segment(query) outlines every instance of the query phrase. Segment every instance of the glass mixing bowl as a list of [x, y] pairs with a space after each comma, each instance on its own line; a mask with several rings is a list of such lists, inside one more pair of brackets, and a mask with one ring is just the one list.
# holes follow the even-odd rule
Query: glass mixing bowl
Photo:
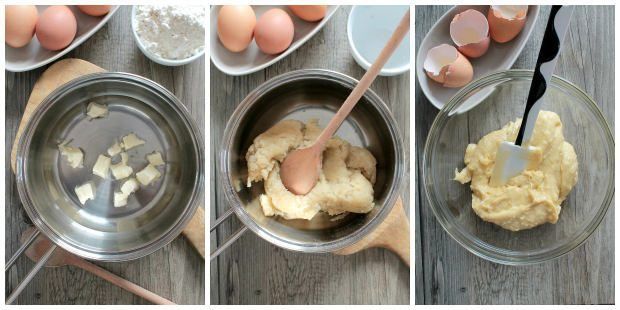
[[463, 169], [465, 149], [469, 143], [477, 143], [481, 137], [522, 116], [533, 72], [526, 70], [510, 70], [492, 74], [474, 81], [459, 91], [438, 114], [430, 130], [425, 147], [423, 162], [422, 179], [430, 205], [436, 217], [446, 231], [459, 243], [473, 253], [485, 259], [502, 264], [517, 265], [537, 263], [558, 257], [570, 251], [585, 241], [597, 229], [612, 201], [614, 192], [614, 141], [610, 128], [596, 103], [580, 89], [566, 80], [554, 76], [547, 92], [541, 109], [556, 112], [562, 120], [565, 139], [573, 145], [579, 162], [577, 183], [563, 204], [557, 224], [545, 224], [532, 229], [516, 232], [511, 232], [479, 218], [471, 207], [471, 194], [469, 183], [464, 185], [454, 181], [455, 169]]

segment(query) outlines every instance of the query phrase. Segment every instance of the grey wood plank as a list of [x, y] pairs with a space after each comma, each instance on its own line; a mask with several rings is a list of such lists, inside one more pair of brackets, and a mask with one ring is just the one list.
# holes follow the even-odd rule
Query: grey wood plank
[[[570, 253], [550, 262], [524, 267], [503, 266], [483, 260], [470, 253], [449, 237], [434, 217], [427, 202], [423, 185], [417, 182], [415, 213], [416, 219], [416, 277], [416, 304], [614, 304], [614, 267], [613, 256], [614, 236], [613, 207], [608, 213], [596, 232], [583, 244]], [[565, 78], [582, 88], [595, 100], [613, 129], [614, 121], [614, 11], [612, 6], [578, 6], [575, 11], [566, 44], [561, 54], [555, 73]], [[416, 140], [416, 182], [419, 172], [427, 134], [438, 111], [427, 100], [416, 82], [415, 112]], [[543, 7], [534, 33], [513, 68], [533, 68], [549, 11], [549, 7]], [[416, 50], [427, 32], [437, 19], [447, 10], [450, 6], [416, 6]]]
[[[249, 232], [213, 261], [211, 265], [210, 300], [212, 304], [409, 304], [409, 269], [393, 254], [381, 249], [372, 249], [350, 256], [337, 256], [329, 254], [300, 254], [277, 248]], [[359, 80], [365, 71], [355, 63], [350, 53], [346, 36], [346, 21], [350, 7], [341, 7], [331, 21], [306, 44], [281, 61], [266, 69], [247, 76], [237, 77], [226, 76], [212, 65], [210, 70], [211, 148], [211, 179], [215, 180], [218, 169], [214, 156], [219, 146], [225, 125], [236, 105], [252, 90], [262, 83], [282, 73], [304, 68], [323, 68], [345, 73]], [[379, 77], [371, 88], [389, 104], [405, 140], [405, 148], [409, 150], [409, 73], [394, 77]], [[217, 182], [211, 182], [211, 220], [229, 208]], [[241, 226], [236, 218], [222, 225], [218, 232], [211, 235], [212, 248]], [[408, 175], [403, 196], [407, 213], [409, 204]]]
[[[205, 93], [205, 61], [204, 57], [189, 65], [174, 68], [161, 66], [150, 61], [140, 52], [131, 35], [131, 6], [123, 6], [105, 26], [83, 44], [63, 58], [72, 57], [84, 59], [111, 71], [122, 71], [138, 74], [159, 83], [175, 94], [189, 109], [204, 137]], [[180, 304], [205, 304], [205, 274], [204, 260], [182, 236], [160, 250], [142, 259], [120, 263], [96, 263], [113, 273]], [[17, 304], [148, 304], [148, 302], [84, 271], [71, 267], [47, 268], [40, 272], [17, 300]], [[11, 145], [28, 98], [34, 84], [45, 68], [41, 68], [25, 73], [5, 73], [6, 109], [5, 153], [10, 155]], [[18, 197], [14, 176], [9, 167], [9, 155], [5, 163], [5, 177], [6, 181], [5, 196], [6, 223], [5, 230], [5, 251], [9, 256], [19, 247], [19, 236], [30, 224]], [[10, 293], [17, 284], [34, 265], [23, 256], [6, 276], [6, 294]]]

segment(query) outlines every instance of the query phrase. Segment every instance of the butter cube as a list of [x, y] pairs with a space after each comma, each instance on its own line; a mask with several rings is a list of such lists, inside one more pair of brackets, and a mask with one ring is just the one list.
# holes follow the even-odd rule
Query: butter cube
[[135, 178], [130, 178], [123, 183], [121, 187], [121, 192], [127, 195], [129, 195], [135, 192], [139, 189], [139, 185]]
[[137, 173], [136, 172], [136, 177], [139, 182], [143, 185], [147, 186], [154, 181], [158, 179], [161, 175], [159, 171], [151, 164], [149, 164], [142, 170]]
[[122, 192], [114, 192], [114, 207], [122, 207], [127, 205], [127, 203], [128, 195]]
[[117, 142], [116, 141], [113, 145], [108, 148], [107, 153], [112, 157], [117, 155], [122, 152], [122, 149], [119, 143]]
[[108, 115], [108, 111], [107, 106], [103, 104], [99, 104], [95, 102], [90, 102], [87, 107], [87, 115], [90, 119], [101, 118], [105, 117]]
[[161, 153], [160, 153], [156, 151], [150, 154], [147, 154], [147, 161], [151, 164], [155, 166], [165, 165], [165, 163], [162, 157]]
[[131, 133], [123, 137], [122, 138], [122, 143], [125, 150], [128, 150], [141, 145], [145, 144], [145, 141], [141, 140], [139, 137], [132, 133]]
[[119, 162], [121, 163], [111, 165], [111, 170], [113, 175], [116, 180], [120, 180], [128, 177], [133, 173], [133, 169], [129, 166], [122, 162]]
[[102, 155], [99, 155], [97, 160], [92, 170], [93, 174], [105, 179], [108, 175], [108, 171], [111, 165], [111, 158], [101, 154]]
[[94, 200], [95, 196], [95, 190], [93, 185], [90, 181], [86, 183], [75, 187], [75, 192], [81, 204], [83, 205], [89, 200]]
[[68, 163], [70, 167], [75, 168], [79, 168], [83, 167], [83, 161], [84, 155], [82, 151], [78, 147], [67, 146], [65, 142], [58, 145], [61, 156], [64, 156]]

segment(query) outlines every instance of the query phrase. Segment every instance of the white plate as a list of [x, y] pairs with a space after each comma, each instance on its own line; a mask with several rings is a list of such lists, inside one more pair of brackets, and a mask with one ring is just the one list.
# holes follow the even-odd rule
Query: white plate
[[[100, 17], [95, 17], [84, 14], [74, 5], [68, 6], [74, 14], [77, 21], [77, 31], [76, 36], [71, 44], [64, 49], [59, 51], [50, 51], [41, 47], [35, 35], [29, 44], [20, 48], [14, 48], [5, 44], [6, 71], [19, 72], [32, 70], [45, 65], [61, 57], [81, 44], [90, 37], [104, 25], [111, 17], [120, 6], [113, 6], [107, 14]], [[47, 6], [41, 5], [36, 5], [37, 9], [40, 15]]]
[[[409, 10], [409, 6], [385, 5], [357, 5], [352, 8], [348, 18], [347, 27], [348, 41], [355, 60], [362, 68], [368, 70], [371, 64], [375, 60], [390, 37], [405, 13]], [[410, 67], [410, 42], [409, 35], [407, 35], [381, 70], [379, 75], [386, 76], [394, 76], [408, 71]]]
[[252, 6], [256, 14], [257, 20], [266, 11], [273, 8], [280, 8], [284, 10], [291, 16], [295, 28], [295, 32], [292, 44], [287, 50], [280, 54], [276, 55], [268, 55], [261, 52], [256, 44], [254, 39], [245, 51], [237, 53], [231, 52], [222, 45], [217, 35], [217, 16], [219, 12], [220, 6], [213, 6], [210, 13], [210, 56], [213, 63], [219, 70], [226, 74], [236, 76], [249, 74], [263, 69], [284, 58], [302, 45], [321, 29], [329, 20], [337, 10], [339, 6], [328, 6], [326, 15], [320, 22], [307, 22], [300, 19], [296, 16], [284, 5], [274, 6], [257, 5]]
[[[429, 31], [421, 44], [417, 54], [416, 65], [416, 73], [421, 89], [432, 104], [436, 107], [440, 109], [448, 102], [451, 97], [457, 93], [460, 88], [447, 88], [429, 79], [423, 69], [423, 64], [429, 50], [438, 45], [444, 43], [454, 45], [449, 33], [449, 25], [455, 15], [468, 9], [475, 9], [481, 12], [486, 16], [488, 11], [489, 5], [480, 5], [478, 6], [455, 6], [442, 16]], [[530, 5], [528, 9], [527, 20], [523, 30], [516, 38], [509, 42], [502, 44], [492, 41], [486, 54], [476, 59], [470, 59], [474, 70], [473, 80], [494, 72], [510, 69], [520, 54], [532, 32], [539, 14], [539, 7]]]

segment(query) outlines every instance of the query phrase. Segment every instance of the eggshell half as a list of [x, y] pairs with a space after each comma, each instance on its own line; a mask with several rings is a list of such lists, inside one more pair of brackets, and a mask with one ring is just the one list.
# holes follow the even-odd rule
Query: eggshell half
[[423, 66], [426, 73], [429, 78], [441, 84], [445, 87], [454, 88], [462, 87], [471, 81], [473, 77], [473, 68], [469, 60], [454, 47], [447, 44], [442, 44], [429, 50]]
[[524, 27], [526, 21], [528, 6], [526, 5], [516, 5], [498, 6], [492, 5], [489, 10], [488, 15], [488, 20], [490, 31], [490, 35], [493, 40], [499, 43], [503, 43], [508, 42], [515, 38], [521, 31]]
[[456, 88], [464, 86], [468, 84], [473, 78], [473, 68], [469, 60], [465, 56], [458, 52], [458, 57], [448, 68], [443, 86], [451, 88]]
[[471, 58], [477, 58], [485, 54], [488, 50], [490, 42], [490, 38], [487, 36], [477, 43], [473, 43], [458, 47], [459, 51]]
[[480, 57], [486, 53], [488, 49], [490, 41], [489, 36], [489, 24], [485, 16], [477, 10], [470, 9], [456, 15], [453, 19], [450, 25], [450, 35], [460, 52], [469, 57], [474, 58]]

